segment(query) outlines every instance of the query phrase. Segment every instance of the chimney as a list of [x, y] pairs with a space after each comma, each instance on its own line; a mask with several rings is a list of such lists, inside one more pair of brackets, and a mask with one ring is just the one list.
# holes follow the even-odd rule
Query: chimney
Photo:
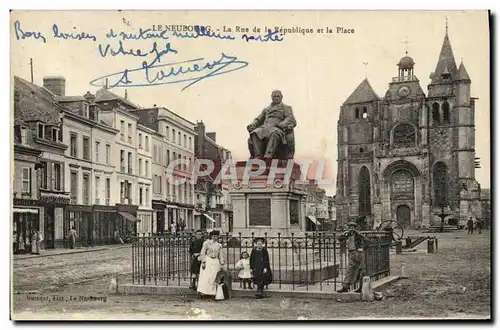
[[206, 135], [215, 142], [216, 142], [216, 132], [207, 132]]
[[58, 96], [65, 96], [65, 84], [66, 80], [65, 78], [61, 76], [56, 76], [58, 77], [44, 77], [43, 80], [43, 86], [54, 94]]
[[205, 126], [202, 120], [201, 122], [197, 122], [196, 130], [198, 135], [197, 134], [196, 141], [197, 141], [196, 146], [196, 151], [197, 155], [195, 155], [199, 158], [204, 156], [204, 149], [203, 147], [205, 139]]
[[95, 99], [96, 99], [95, 95], [91, 94], [88, 90], [87, 92], [84, 96], [85, 99], [90, 103], [94, 103]]

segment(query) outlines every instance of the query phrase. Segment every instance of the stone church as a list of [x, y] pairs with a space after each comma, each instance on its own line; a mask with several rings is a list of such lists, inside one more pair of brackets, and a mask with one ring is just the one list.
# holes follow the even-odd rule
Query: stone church
[[348, 221], [363, 221], [368, 228], [375, 228], [384, 220], [397, 220], [406, 228], [423, 228], [441, 223], [437, 215], [443, 212], [450, 215], [445, 220], [450, 224], [462, 224], [479, 212], [480, 187], [475, 178], [475, 98], [470, 96], [471, 80], [462, 61], [457, 67], [446, 26], [446, 31], [435, 69], [431, 74], [426, 96], [416, 75], [414, 60], [406, 54], [397, 65], [397, 76], [393, 77], [384, 96], [380, 97], [375, 93], [367, 79], [363, 80], [341, 107], [338, 123], [338, 162], [336, 202], [338, 224], [344, 224]]

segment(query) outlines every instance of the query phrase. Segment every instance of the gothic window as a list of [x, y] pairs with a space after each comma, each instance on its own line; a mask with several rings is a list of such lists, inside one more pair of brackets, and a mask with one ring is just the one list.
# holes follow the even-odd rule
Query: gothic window
[[358, 119], [360, 118], [360, 113], [359, 108], [355, 108], [355, 118]]
[[448, 201], [447, 202], [448, 190], [448, 182], [447, 167], [443, 162], [439, 162], [434, 165], [433, 174], [434, 205], [439, 206], [446, 206]]
[[371, 214], [371, 183], [370, 176], [369, 172], [367, 168], [363, 166], [360, 171], [358, 180], [359, 190], [359, 216], [365, 216]]
[[443, 122], [445, 123], [449, 123], [450, 121], [450, 106], [448, 102], [444, 102], [442, 105], [443, 115]]
[[432, 116], [433, 122], [434, 124], [438, 124], [440, 122], [439, 105], [436, 101], [432, 106]]
[[367, 107], [363, 107], [363, 111], [362, 118], [365, 119], [368, 117], [367, 111]]
[[398, 195], [402, 195], [413, 196], [414, 192], [413, 178], [410, 172], [406, 170], [398, 170], [392, 174], [391, 179], [391, 194], [394, 196]]
[[404, 124], [400, 124], [395, 127], [393, 131], [393, 144], [395, 148], [402, 147], [411, 147], [415, 146], [415, 141], [416, 135], [414, 126], [410, 124], [406, 123]]

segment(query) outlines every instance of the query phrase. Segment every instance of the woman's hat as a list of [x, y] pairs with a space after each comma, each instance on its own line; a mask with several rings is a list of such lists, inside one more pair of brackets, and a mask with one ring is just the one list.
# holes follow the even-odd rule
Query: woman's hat
[[352, 226], [357, 227], [357, 224], [355, 222], [351, 221], [346, 224], [348, 226]]
[[265, 243], [265, 239], [261, 237], [256, 237], [258, 238], [254, 238], [254, 243], [258, 242], [259, 241], [263, 241], [261, 242]]
[[214, 231], [211, 231], [209, 235], [210, 235], [210, 237], [214, 236], [218, 236], [220, 235], [220, 231], [216, 230], [212, 230]]

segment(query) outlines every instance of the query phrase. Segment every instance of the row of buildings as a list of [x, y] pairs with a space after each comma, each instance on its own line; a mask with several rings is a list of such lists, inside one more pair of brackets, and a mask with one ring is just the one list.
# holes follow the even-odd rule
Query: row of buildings
[[[216, 143], [216, 133], [205, 132], [204, 122], [194, 123], [163, 107], [143, 108], [128, 100], [126, 92], [124, 98], [104, 88], [93, 94], [89, 92], [82, 96], [67, 96], [65, 77], [45, 77], [42, 87], [15, 76], [14, 81], [14, 147], [13, 222], [14, 250], [30, 245], [30, 237], [35, 230], [41, 231], [46, 249], [66, 246], [68, 231], [75, 227], [80, 244], [108, 244], [127, 239], [133, 233], [161, 233], [172, 230], [220, 228], [225, 231], [231, 230], [232, 210], [226, 186], [213, 184], [210, 176], [202, 178], [196, 184], [190, 183], [191, 173], [190, 165], [197, 158], [209, 158], [219, 165], [231, 157], [231, 153]], [[169, 177], [186, 181], [180, 185], [174, 185]], [[183, 162], [175, 166], [170, 166], [174, 160]]]

